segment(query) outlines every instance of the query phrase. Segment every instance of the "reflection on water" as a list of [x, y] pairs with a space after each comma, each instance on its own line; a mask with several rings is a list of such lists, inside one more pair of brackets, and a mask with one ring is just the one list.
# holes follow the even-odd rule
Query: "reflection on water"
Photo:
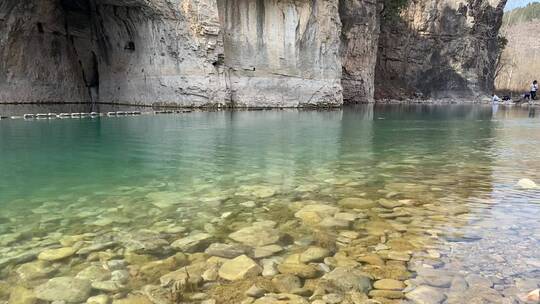
[[[25, 114], [52, 113], [58, 114], [63, 113], [86, 113], [95, 112], [106, 113], [109, 111], [151, 111], [154, 109], [150, 107], [124, 106], [119, 105], [99, 104], [94, 105], [84, 104], [79, 104], [76, 103], [72, 104], [0, 104], [0, 117], [4, 117], [21, 116]], [[155, 110], [159, 110], [157, 107]]]
[[91, 112], [91, 106], [84, 104], [0, 104], [0, 116], [2, 117], [21, 116], [25, 114], [50, 113], [63, 113], [86, 112]]
[[[540, 283], [539, 221], [540, 191], [517, 189], [514, 184], [523, 177], [539, 182], [540, 120], [528, 109], [486, 106], [380, 105], [329, 111], [296, 111], [218, 112], [112, 118], [25, 121], [17, 120], [0, 121], [0, 210], [0, 290], [0, 301], [25, 296], [51, 301], [84, 302], [89, 296], [126, 302], [249, 303], [364, 303], [368, 297], [382, 303], [516, 303]], [[255, 282], [260, 290], [244, 294]]]

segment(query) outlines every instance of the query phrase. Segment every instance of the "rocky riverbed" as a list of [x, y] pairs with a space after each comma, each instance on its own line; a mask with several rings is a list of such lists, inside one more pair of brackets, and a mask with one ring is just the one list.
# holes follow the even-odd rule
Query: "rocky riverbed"
[[[18, 212], [16, 203], [0, 217], [1, 289], [0, 297], [4, 302], [14, 304], [47, 302], [58, 303], [205, 303], [314, 303], [516, 303], [521, 295], [539, 287], [537, 271], [540, 261], [526, 256], [506, 273], [491, 270], [498, 263], [505, 263], [505, 252], [534, 244], [521, 243], [514, 247], [510, 244], [492, 244], [469, 228], [465, 234], [462, 229], [496, 202], [489, 199], [478, 199], [465, 205], [458, 197], [440, 197], [442, 190], [436, 185], [396, 182], [368, 186], [358, 177], [325, 178], [323, 183], [298, 185], [292, 189], [286, 186], [264, 185], [245, 185], [225, 191], [214, 191], [208, 187], [186, 194], [163, 191], [149, 192], [142, 196], [149, 189], [119, 188], [117, 195], [105, 198], [99, 206], [91, 204], [84, 198], [66, 208], [61, 199], [40, 203], [25, 214]], [[475, 255], [471, 265], [459, 265], [461, 255]], [[533, 231], [527, 231], [525, 242], [538, 242]], [[472, 249], [478, 241], [488, 243], [482, 252]], [[508, 227], [518, 234], [527, 229]], [[525, 219], [536, 220], [523, 214]]]

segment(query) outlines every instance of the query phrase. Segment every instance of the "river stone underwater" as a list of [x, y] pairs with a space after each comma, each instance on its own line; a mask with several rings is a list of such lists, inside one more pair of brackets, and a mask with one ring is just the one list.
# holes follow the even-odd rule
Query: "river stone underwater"
[[517, 188], [516, 183], [523, 178], [540, 181], [540, 120], [532, 109], [479, 106], [379, 106], [356, 107], [329, 111], [282, 111], [207, 112], [110, 118], [0, 121], [0, 303], [47, 303], [227, 303], [518, 303], [540, 283], [540, 190]]

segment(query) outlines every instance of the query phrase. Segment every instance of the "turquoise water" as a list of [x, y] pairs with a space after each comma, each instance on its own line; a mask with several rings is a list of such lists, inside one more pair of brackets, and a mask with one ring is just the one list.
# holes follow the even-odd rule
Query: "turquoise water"
[[[163, 259], [177, 252], [166, 244], [199, 231], [211, 234], [215, 241], [230, 243], [227, 234], [258, 220], [274, 220], [276, 229], [293, 237], [276, 256], [285, 257], [306, 247], [319, 231], [333, 235], [352, 230], [367, 238], [375, 235], [384, 246], [394, 239], [404, 240], [413, 247], [405, 249], [411, 260], [401, 261], [410, 273], [407, 292], [427, 284], [456, 303], [462, 301], [449, 286], [434, 286], [422, 280], [420, 265], [428, 264], [451, 277], [459, 275], [466, 279], [471, 290], [479, 288], [467, 275], [473, 273], [489, 279], [492, 285], [484, 292], [494, 301], [516, 300], [540, 282], [540, 273], [530, 269], [540, 266], [539, 239], [540, 192], [518, 189], [514, 185], [524, 177], [540, 183], [540, 118], [534, 110], [485, 106], [381, 106], [357, 107], [331, 111], [293, 111], [197, 112], [181, 114], [109, 118], [48, 120], [0, 120], [0, 259], [8, 260], [0, 278], [13, 287], [19, 284], [16, 270], [23, 262], [14, 261], [12, 257], [33, 250], [67, 246], [61, 240], [64, 236], [87, 234], [82, 242], [68, 245], [77, 249], [96, 243], [95, 235], [132, 235], [151, 229], [165, 241], [163, 250], [141, 251], [153, 260]], [[329, 204], [363, 216], [346, 225], [311, 226], [294, 215], [306, 201]], [[30, 291], [54, 276], [74, 276], [91, 262], [78, 256], [61, 260], [56, 271], [24, 284]], [[374, 207], [368, 210], [349, 210], [338, 202], [348, 197], [360, 197], [374, 201], [386, 200], [400, 201], [398, 208]], [[356, 240], [355, 247], [363, 246], [362, 253], [378, 253], [390, 267], [401, 267], [389, 261], [387, 249]], [[349, 258], [355, 259], [347, 242], [338, 240], [330, 246], [333, 254], [348, 252]], [[115, 258], [122, 259], [131, 248], [120, 238]], [[138, 275], [126, 283], [129, 291], [138, 290], [142, 284]], [[201, 291], [221, 302], [234, 303], [214, 295], [211, 287], [201, 287]], [[462, 292], [458, 295], [468, 299], [484, 293]], [[92, 294], [118, 294], [93, 288]], [[422, 254], [433, 253], [428, 263]], [[254, 206], [246, 208], [244, 202], [255, 202]], [[160, 283], [155, 278], [146, 283]], [[504, 262], [492, 263], [500, 257]], [[512, 249], [517, 242], [521, 247]]]
[[[479, 153], [492, 148], [497, 123], [491, 120], [489, 109], [475, 109], [473, 113], [462, 107], [445, 114], [445, 108], [424, 108], [425, 112], [413, 111], [373, 111], [366, 109], [352, 109], [348, 112], [293, 112], [289, 111], [192, 113], [183, 115], [111, 118], [26, 121], [22, 120], [2, 121], [0, 132], [0, 155], [3, 165], [0, 188], [4, 203], [17, 199], [48, 198], [70, 195], [89, 195], [96, 192], [107, 192], [122, 186], [144, 186], [150, 183], [164, 183], [163, 187], [171, 190], [184, 191], [201, 181], [212, 182], [214, 187], [228, 187], [234, 184], [234, 177], [246, 174], [261, 174], [256, 181], [274, 183], [301, 183], [309, 180], [310, 173], [325, 168], [332, 170], [352, 170], [371, 174], [376, 165], [384, 162], [425, 161], [422, 166], [431, 166], [434, 161], [443, 157], [449, 162], [467, 155], [489, 162], [489, 153]], [[346, 168], [349, 162], [355, 162], [356, 168]]]

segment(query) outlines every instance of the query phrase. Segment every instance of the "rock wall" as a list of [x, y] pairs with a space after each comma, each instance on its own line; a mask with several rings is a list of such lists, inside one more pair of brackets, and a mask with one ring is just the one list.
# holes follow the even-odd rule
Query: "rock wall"
[[495, 63], [498, 52], [498, 33], [501, 23], [506, 0], [410, 0], [397, 19], [387, 18], [382, 21], [376, 76], [376, 98], [393, 97], [410, 97], [416, 95], [439, 98], [450, 97], [469, 98], [473, 99], [489, 93], [493, 90]]
[[396, 22], [379, 18], [384, 3], [378, 0], [5, 0], [0, 3], [0, 103], [72, 102], [83, 103], [114, 103], [136, 105], [266, 107], [338, 106], [344, 103], [372, 102], [375, 90], [381, 96], [420, 92], [435, 97], [446, 95], [471, 96], [491, 91], [493, 80], [490, 70], [497, 51], [497, 33], [505, 0], [466, 0], [411, 0]]
[[383, 4], [375, 0], [341, 0], [339, 9], [342, 26], [341, 42], [342, 74], [343, 98], [345, 103], [360, 103], [373, 102], [375, 73], [380, 25], [379, 13]]
[[339, 46], [340, 25], [337, 0], [283, 0], [80, 0], [5, 0], [0, 7], [2, 38], [0, 42], [1, 102], [93, 102], [144, 105], [206, 106], [260, 106], [283, 107], [310, 106], [338, 106], [342, 104]]
[[187, 0], [177, 3], [161, 0], [148, 1], [134, 0], [95, 1], [91, 0], [26, 0], [26, 4], [12, 0], [3, 3], [1, 10], [9, 18], [1, 23], [8, 32], [0, 43], [3, 49], [1, 70], [5, 76], [0, 86], [9, 88], [0, 92], [0, 102], [94, 102], [145, 105], [169, 105], [192, 106], [226, 104], [226, 88], [223, 75], [217, 63], [223, 50], [216, 0]]
[[80, 70], [76, 52], [66, 35], [63, 11], [59, 2], [22, 0], [14, 1], [0, 1], [0, 102], [4, 103], [11, 102], [89, 102], [89, 97], [87, 88], [84, 84], [83, 76]]
[[164, 0], [156, 1], [139, 1], [142, 3], [133, 3], [115, 0], [113, 5], [102, 3], [97, 6], [96, 16], [100, 34], [98, 42], [100, 84], [99, 89], [99, 102], [156, 105], [200, 106], [215, 105], [225, 105], [227, 101], [227, 90], [222, 70], [218, 64], [223, 52], [223, 47], [216, 5], [215, 1], [207, 0], [187, 0], [175, 3]]
[[246, 106], [318, 106], [339, 105], [342, 101], [340, 80], [341, 74], [339, 51], [339, 41], [340, 25], [337, 1], [303, 0], [223, 0], [218, 3], [224, 38], [224, 62], [231, 91], [231, 99], [235, 105]]

